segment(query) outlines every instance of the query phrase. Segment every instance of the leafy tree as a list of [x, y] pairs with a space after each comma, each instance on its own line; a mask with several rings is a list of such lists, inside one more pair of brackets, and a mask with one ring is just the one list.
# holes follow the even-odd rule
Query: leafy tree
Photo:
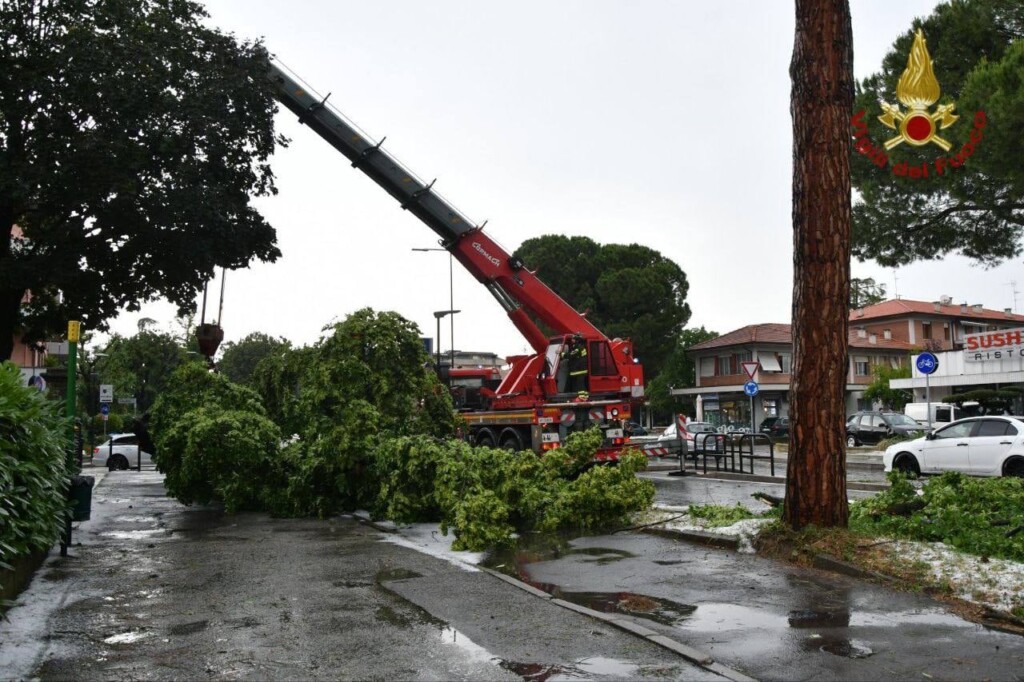
[[[861, 199], [854, 208], [853, 255], [862, 260], [873, 259], [888, 267], [958, 253], [990, 266], [1020, 254], [1024, 219], [1024, 142], [1020, 133], [1024, 125], [1024, 5], [1017, 0], [969, 0], [940, 4], [929, 17], [914, 21], [913, 28], [897, 38], [878, 71], [859, 85], [853, 112], [862, 112], [869, 137], [877, 148], [896, 134], [879, 121], [880, 103], [897, 104], [895, 88], [907, 64], [915, 30], [923, 29], [942, 96], [938, 104], [954, 104], [961, 119], [940, 134], [953, 145], [947, 153], [932, 143], [918, 148], [904, 143], [887, 152], [888, 166], [877, 168], [869, 156], [852, 151], [853, 181]], [[983, 111], [984, 127], [971, 155], [958, 169], [947, 165], [940, 175], [935, 166], [936, 158], [954, 158], [970, 139], [978, 114]], [[929, 163], [930, 176], [918, 178], [894, 175], [892, 171], [902, 161], [913, 167]]]
[[288, 485], [274, 509], [283, 514], [324, 516], [370, 504], [377, 492], [371, 469], [373, 451], [382, 437], [424, 434], [433, 437], [449, 437], [455, 432], [455, 418], [450, 394], [430, 369], [417, 326], [395, 313], [361, 309], [332, 327], [314, 348], [288, 352], [285, 356], [269, 356], [256, 367], [255, 380], [272, 415], [286, 436], [299, 436], [282, 454], [288, 474]]
[[251, 385], [254, 370], [259, 362], [264, 358], [271, 355], [281, 355], [291, 347], [291, 342], [283, 338], [275, 339], [261, 332], [253, 332], [237, 342], [229, 342], [224, 345], [221, 357], [217, 364], [218, 370], [234, 382], [247, 385]]
[[719, 336], [718, 332], [708, 331], [702, 326], [698, 328], [683, 329], [678, 338], [677, 344], [662, 370], [648, 385], [645, 391], [651, 409], [659, 418], [678, 412], [676, 398], [669, 393], [672, 388], [696, 387], [696, 369], [694, 361], [688, 354], [688, 348]]
[[545, 283], [609, 337], [631, 338], [648, 378], [656, 378], [673, 351], [676, 337], [690, 317], [690, 308], [685, 301], [688, 290], [686, 275], [678, 265], [655, 250], [636, 244], [599, 244], [587, 237], [556, 235], [547, 235], [525, 241], [515, 253], [527, 266], [538, 273]]
[[853, 310], [864, 307], [877, 304], [885, 300], [886, 296], [886, 286], [883, 284], [877, 284], [873, 278], [852, 278], [850, 284], [850, 309]]
[[966, 402], [977, 402], [980, 414], [1003, 414], [1010, 411], [1015, 401], [1020, 401], [1021, 393], [1018, 387], [999, 389], [980, 389], [951, 395], [943, 398], [943, 402], [955, 404], [962, 407]]
[[[275, 192], [268, 160], [277, 140], [273, 131], [274, 103], [266, 76], [266, 52], [259, 43], [242, 43], [205, 25], [206, 14], [199, 4], [182, 0], [25, 0], [0, 3], [0, 24], [5, 28], [0, 54], [0, 266], [0, 359], [11, 357], [13, 332], [19, 327], [30, 340], [64, 330], [67, 319], [80, 319], [87, 328], [101, 330], [120, 310], [138, 310], [142, 301], [163, 297], [185, 310], [191, 307], [196, 293], [217, 267], [241, 268], [255, 258], [270, 262], [278, 257], [274, 230], [250, 204], [251, 197]], [[31, 303], [21, 306], [25, 291], [32, 291]], [[15, 223], [25, 238], [13, 237]]]
[[903, 389], [894, 389], [890, 387], [891, 380], [896, 379], [911, 378], [911, 371], [909, 365], [894, 368], [886, 364], [879, 364], [872, 368], [873, 379], [866, 389], [863, 395], [864, 399], [880, 403], [887, 408], [898, 411], [902, 410], [906, 403], [911, 402], [913, 397], [911, 392]]
[[847, 0], [796, 0], [795, 40], [791, 64], [791, 111], [793, 123], [793, 220], [794, 242], [793, 336], [794, 359], [790, 396], [791, 431], [783, 521], [796, 531], [806, 526], [845, 527], [848, 520], [844, 442], [845, 378], [835, 368], [847, 366], [848, 306], [850, 289], [850, 152], [849, 114], [853, 100], [853, 47], [850, 11]]
[[199, 364], [203, 361], [196, 355], [190, 355], [172, 335], [162, 332], [142, 331], [133, 336], [125, 337], [114, 334], [104, 350], [106, 357], [100, 358], [97, 363], [105, 379], [114, 386], [115, 396], [135, 397], [137, 410], [144, 413], [151, 407], [156, 399], [172, 383], [172, 374], [176, 368], [187, 362]]

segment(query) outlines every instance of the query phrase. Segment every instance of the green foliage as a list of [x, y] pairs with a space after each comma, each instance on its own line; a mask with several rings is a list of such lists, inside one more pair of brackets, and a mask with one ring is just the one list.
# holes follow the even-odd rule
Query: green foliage
[[979, 389], [962, 393], [953, 394], [943, 398], [943, 402], [955, 404], [961, 406], [969, 402], [978, 402], [978, 414], [1003, 414], [1011, 410], [1015, 401], [1019, 400], [1021, 396], [1019, 387], [1008, 387], [1000, 389]]
[[[161, 297], [189, 310], [197, 293], [218, 267], [244, 268], [251, 259], [276, 260], [275, 232], [251, 205], [251, 198], [275, 192], [268, 161], [277, 141], [273, 131], [274, 102], [266, 72], [266, 52], [259, 44], [243, 43], [208, 26], [206, 13], [198, 3], [127, 0], [61, 0], [52, 2], [0, 2], [5, 49], [0, 54], [0, 72], [6, 75], [0, 94], [0, 207], [0, 360], [10, 356], [14, 326], [22, 323], [30, 340], [61, 332], [69, 319], [82, 319], [84, 327], [101, 330], [120, 310], [137, 310], [141, 301]], [[9, 240], [14, 223], [22, 227], [26, 240]], [[22, 292], [32, 290], [32, 302], [21, 308]]]
[[[989, 266], [1020, 254], [1024, 212], [1024, 173], [1020, 165], [1024, 119], [1024, 6], [1017, 0], [970, 0], [939, 4], [933, 12], [896, 39], [879, 72], [859, 84], [854, 111], [864, 110], [870, 137], [877, 147], [896, 134], [878, 121], [880, 101], [897, 104], [896, 85], [906, 65], [915, 30], [922, 27], [942, 94], [939, 104], [955, 103], [960, 120], [940, 134], [953, 145], [948, 153], [931, 144], [921, 147], [902, 144], [888, 152], [889, 164], [885, 169], [876, 168], [868, 158], [854, 151], [851, 166], [853, 182], [860, 200], [853, 208], [853, 255], [862, 260], [874, 259], [884, 266], [896, 266], [919, 260], [937, 259], [956, 252]], [[948, 168], [941, 176], [935, 172], [934, 159], [955, 156], [969, 139], [976, 113], [983, 110], [986, 122], [981, 139], [962, 168]], [[932, 164], [929, 178], [896, 177], [891, 171], [894, 165], [904, 161], [911, 165]]]
[[698, 505], [690, 506], [688, 512], [691, 517], [706, 519], [709, 527], [725, 527], [733, 525], [739, 521], [758, 517], [759, 516], [738, 503], [732, 507], [719, 505]]
[[863, 398], [869, 401], [882, 403], [885, 408], [897, 411], [902, 411], [905, 405], [913, 399], [912, 392], [901, 389], [894, 389], [890, 387], [891, 380], [896, 379], [911, 378], [911, 372], [909, 364], [894, 368], [887, 364], [877, 364], [872, 367], [873, 380], [865, 389]]
[[675, 346], [675, 339], [691, 315], [687, 300], [688, 280], [678, 265], [655, 250], [636, 244], [616, 244], [600, 245], [586, 237], [568, 237], [561, 235], [547, 235], [525, 241], [515, 252], [545, 283], [577, 310], [586, 313], [589, 320], [610, 338], [631, 338], [648, 377], [657, 377]]
[[166, 473], [167, 491], [185, 503], [222, 500], [229, 509], [263, 509], [279, 515], [323, 517], [364, 507], [399, 523], [440, 520], [443, 532], [454, 531], [456, 548], [480, 550], [511, 543], [517, 533], [531, 530], [590, 529], [623, 521], [628, 514], [652, 503], [654, 486], [634, 475], [647, 465], [645, 456], [632, 452], [613, 467], [591, 465], [603, 437], [599, 429], [570, 435], [564, 446], [543, 456], [494, 448], [476, 448], [453, 438], [455, 418], [449, 394], [430, 370], [416, 327], [396, 314], [362, 310], [336, 325], [314, 348], [265, 357], [256, 368], [253, 381], [290, 438], [281, 445], [281, 431], [265, 418], [258, 397], [249, 389], [190, 364], [178, 370], [152, 410], [151, 428], [157, 443], [157, 466]]
[[603, 436], [596, 429], [571, 435], [563, 447], [539, 457], [529, 452], [516, 453], [496, 448], [472, 447], [465, 442], [418, 436], [385, 440], [376, 451], [376, 470], [382, 481], [375, 511], [379, 515], [401, 523], [440, 519], [442, 531], [455, 533], [454, 549], [481, 550], [513, 544], [517, 535], [529, 531], [588, 530], [622, 523], [630, 513], [649, 506], [654, 496], [653, 484], [634, 475], [646, 466], [646, 458], [637, 452], [626, 455], [617, 466], [591, 466], [592, 460]]
[[1006, 530], [1024, 525], [1024, 479], [1010, 477], [1000, 478], [972, 478], [957, 472], [948, 472], [926, 481], [920, 499], [924, 506], [908, 516], [889, 513], [894, 506], [907, 504], [918, 499], [918, 491], [902, 474], [894, 472], [888, 476], [892, 487], [871, 498], [855, 501], [850, 508], [850, 530], [877, 536], [887, 536], [927, 542], [942, 542], [960, 551], [981, 556], [1024, 561], [1024, 532], [1007, 537]]
[[283, 356], [284, 352], [291, 348], [291, 344], [288, 340], [283, 338], [275, 339], [261, 332], [253, 332], [237, 342], [228, 342], [223, 346], [221, 359], [217, 362], [218, 370], [233, 382], [245, 385], [252, 385], [255, 368], [261, 360], [270, 356]]
[[168, 492], [185, 504], [222, 501], [228, 513], [267, 508], [265, 496], [268, 492], [279, 489], [284, 479], [279, 458], [280, 430], [269, 419], [252, 411], [226, 410], [219, 407], [201, 407], [187, 413], [174, 424], [171, 437], [162, 441], [169, 447], [181, 448], [180, 463], [173, 475], [167, 474], [166, 485]]
[[198, 363], [188, 363], [178, 368], [169, 379], [168, 388], [160, 395], [152, 409], [149, 428], [156, 447], [154, 459], [158, 469], [166, 474], [165, 485], [170, 494], [187, 503], [212, 499], [209, 488], [217, 482], [203, 481], [197, 470], [195, 461], [186, 465], [185, 458], [190, 446], [190, 430], [197, 417], [196, 411], [204, 408], [225, 413], [249, 413], [261, 417], [266, 417], [258, 396], [250, 389], [234, 384], [221, 375], [211, 373]]
[[14, 557], [50, 547], [60, 534], [68, 507], [66, 495], [69, 476], [64, 449], [67, 443], [66, 424], [59, 414], [57, 403], [49, 401], [37, 391], [22, 385], [20, 371], [11, 362], [0, 363], [0, 569], [7, 568]]
[[918, 431], [914, 431], [907, 434], [895, 434], [888, 438], [880, 440], [874, 448], [876, 450], [883, 451], [892, 445], [902, 442], [913, 440], [924, 435], [924, 429]]
[[852, 278], [850, 282], [850, 302], [849, 306], [851, 310], [861, 308], [879, 303], [885, 300], [886, 296], [886, 285], [879, 283], [877, 285], [873, 278]]
[[[103, 351], [107, 355], [97, 359], [96, 366], [105, 382], [113, 385], [116, 397], [135, 397], [136, 409], [141, 413], [148, 411], [160, 394], [167, 388], [176, 368], [189, 362], [201, 368], [206, 366], [195, 356], [190, 356], [175, 337], [167, 333], [142, 330], [130, 338], [114, 334]], [[98, 392], [98, 384], [90, 388], [90, 392]]]

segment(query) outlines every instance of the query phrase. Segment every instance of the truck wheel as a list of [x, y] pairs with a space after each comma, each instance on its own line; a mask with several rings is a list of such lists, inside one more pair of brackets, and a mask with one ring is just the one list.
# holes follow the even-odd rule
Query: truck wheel
[[502, 449], [509, 450], [514, 452], [522, 450], [523, 448], [522, 440], [519, 434], [515, 429], [509, 427], [504, 429], [501, 433], [499, 441], [499, 447]]
[[478, 431], [475, 439], [475, 443], [477, 446], [488, 447], [495, 447], [497, 443], [494, 432], [490, 428], [485, 428]]

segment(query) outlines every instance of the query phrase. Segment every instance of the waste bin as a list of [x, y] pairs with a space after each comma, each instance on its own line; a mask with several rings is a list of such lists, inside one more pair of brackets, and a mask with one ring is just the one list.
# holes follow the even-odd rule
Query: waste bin
[[69, 499], [73, 502], [72, 509], [72, 521], [85, 521], [90, 519], [91, 515], [91, 506], [92, 490], [96, 479], [92, 476], [75, 476], [71, 478], [69, 490]]

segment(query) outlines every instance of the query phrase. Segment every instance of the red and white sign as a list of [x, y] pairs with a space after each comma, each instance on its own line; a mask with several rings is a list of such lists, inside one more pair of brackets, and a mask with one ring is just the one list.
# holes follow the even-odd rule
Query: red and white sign
[[742, 367], [744, 371], [747, 375], [750, 380], [754, 380], [754, 377], [759, 367], [759, 362], [755, 361], [753, 362], [747, 362], [741, 363]]
[[1024, 329], [1012, 329], [987, 332], [975, 334], [965, 335], [964, 340], [964, 357], [967, 362], [978, 362], [988, 360], [999, 360], [1024, 357]]

